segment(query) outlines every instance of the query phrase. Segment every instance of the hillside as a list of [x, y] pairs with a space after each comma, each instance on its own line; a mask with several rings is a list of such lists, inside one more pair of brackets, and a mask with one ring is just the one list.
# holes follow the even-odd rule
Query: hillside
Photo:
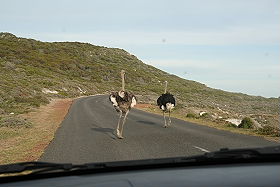
[[100, 93], [108, 93], [117, 90], [121, 87], [120, 74], [121, 69], [127, 70], [126, 89], [131, 91], [137, 95], [140, 103], [150, 103], [155, 104], [155, 100], [163, 90], [163, 81], [167, 80], [169, 83], [169, 90], [178, 100], [177, 110], [186, 115], [191, 114], [197, 115], [201, 111], [206, 111], [213, 121], [221, 119], [250, 117], [261, 125], [270, 125], [276, 127], [279, 125], [279, 98], [266, 98], [258, 96], [251, 96], [240, 93], [233, 93], [207, 87], [206, 85], [193, 81], [183, 79], [179, 77], [167, 73], [144, 63], [135, 56], [122, 49], [102, 47], [86, 43], [72, 42], [55, 42], [51, 43], [38, 41], [31, 39], [20, 38], [8, 33], [0, 33], [0, 120], [10, 113], [19, 114], [27, 112], [40, 105], [48, 103], [51, 98], [69, 98]]

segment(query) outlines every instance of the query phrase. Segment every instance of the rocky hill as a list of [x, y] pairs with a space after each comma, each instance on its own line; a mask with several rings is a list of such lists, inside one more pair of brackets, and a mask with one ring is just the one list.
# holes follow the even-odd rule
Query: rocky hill
[[179, 77], [160, 70], [144, 63], [135, 56], [122, 49], [102, 47], [93, 45], [88, 43], [70, 42], [42, 42], [31, 39], [21, 38], [9, 33], [0, 33], [0, 114], [2, 117], [11, 113], [18, 114], [27, 112], [42, 104], [48, 103], [51, 97], [67, 98], [100, 93], [107, 93], [121, 89], [120, 70], [124, 69], [127, 72], [126, 77], [126, 89], [131, 91], [138, 96], [139, 102], [155, 104], [156, 98], [162, 93], [165, 79], [169, 82], [169, 91], [176, 96], [178, 102], [177, 109], [186, 114], [190, 114], [199, 115], [199, 112], [203, 111], [207, 112], [212, 119], [242, 118], [246, 116], [250, 117], [258, 123], [262, 125], [271, 125], [277, 127], [279, 124], [279, 98], [266, 98], [258, 96], [252, 96], [240, 93], [233, 93], [207, 87], [206, 85], [193, 81], [183, 79]]

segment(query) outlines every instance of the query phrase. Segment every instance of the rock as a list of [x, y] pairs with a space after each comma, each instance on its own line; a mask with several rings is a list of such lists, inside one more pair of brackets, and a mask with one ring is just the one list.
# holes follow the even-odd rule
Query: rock
[[203, 111], [199, 113], [199, 116], [201, 116], [205, 114], [206, 114], [208, 113]]
[[43, 93], [48, 94], [49, 93], [54, 94], [58, 94], [58, 92], [54, 90], [55, 91], [50, 90], [46, 88], [43, 88], [42, 91]]
[[228, 119], [224, 120], [235, 125], [238, 127], [241, 123], [242, 120], [238, 119], [230, 118], [232, 119]]

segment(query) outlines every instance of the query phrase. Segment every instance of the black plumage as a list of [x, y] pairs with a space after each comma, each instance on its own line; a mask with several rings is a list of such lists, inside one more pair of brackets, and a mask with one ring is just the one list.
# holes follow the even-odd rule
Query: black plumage
[[164, 93], [166, 94], [162, 94], [157, 100], [157, 104], [159, 107], [161, 109], [165, 111], [167, 110], [167, 108], [166, 104], [169, 103], [173, 104], [173, 107], [175, 107], [176, 103], [175, 99], [173, 95], [169, 93]]
[[[175, 107], [176, 102], [174, 96], [168, 92], [167, 91], [167, 86], [168, 82], [166, 80], [165, 83], [165, 88], [164, 92], [157, 100], [157, 104], [162, 111], [163, 111], [164, 122], [164, 126], [166, 129], [166, 127], [171, 125], [171, 119], [170, 117], [172, 109]], [[165, 112], [167, 112], [169, 117], [169, 119], [167, 123], [166, 124]]]

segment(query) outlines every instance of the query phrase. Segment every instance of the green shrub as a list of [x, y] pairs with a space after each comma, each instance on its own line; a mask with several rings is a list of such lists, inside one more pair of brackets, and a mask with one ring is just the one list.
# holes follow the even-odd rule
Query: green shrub
[[26, 103], [30, 105], [31, 106], [39, 107], [41, 104], [45, 104], [49, 103], [48, 99], [44, 96], [40, 95], [36, 95], [32, 97], [18, 97], [18, 96], [14, 98], [16, 103]]
[[192, 113], [188, 113], [186, 116], [188, 118], [197, 118], [196, 114]]
[[250, 119], [252, 118], [246, 117], [244, 118], [242, 119], [244, 120], [242, 120], [240, 125], [238, 126], [239, 128], [252, 129], [254, 125], [252, 120]]
[[69, 93], [65, 91], [60, 91], [59, 94], [60, 96], [64, 96], [65, 97], [69, 96]]
[[45, 96], [39, 95], [37, 95], [35, 96], [31, 99], [29, 103], [30, 103], [30, 105], [37, 107], [38, 107], [42, 104], [48, 104], [49, 102], [49, 101]]
[[257, 129], [256, 132], [261, 135], [269, 135], [275, 137], [280, 137], [280, 129], [275, 127], [270, 126], [266, 125], [268, 126], [265, 126], [262, 128]]
[[25, 119], [20, 118], [16, 116], [9, 116], [5, 117], [2, 117], [0, 120], [0, 127], [7, 127], [14, 128], [23, 127], [28, 128], [32, 126], [32, 124], [28, 121]]
[[227, 127], [237, 128], [238, 127], [234, 124], [229, 122], [227, 123]]
[[56, 85], [56, 83], [52, 81], [49, 81], [45, 80], [41, 82], [42, 86], [47, 87], [51, 87]]

